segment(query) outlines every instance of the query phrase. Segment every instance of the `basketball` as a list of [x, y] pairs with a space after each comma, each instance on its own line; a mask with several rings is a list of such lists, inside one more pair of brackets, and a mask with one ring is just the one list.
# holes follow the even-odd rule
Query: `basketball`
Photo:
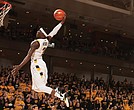
[[63, 20], [64, 16], [66, 15], [65, 11], [62, 10], [62, 9], [58, 9], [54, 11], [54, 18], [59, 21]]

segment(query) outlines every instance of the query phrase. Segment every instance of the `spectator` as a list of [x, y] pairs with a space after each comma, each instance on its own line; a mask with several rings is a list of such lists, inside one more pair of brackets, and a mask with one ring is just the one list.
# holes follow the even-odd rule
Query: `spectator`
[[38, 106], [36, 105], [32, 105], [30, 110], [38, 110]]

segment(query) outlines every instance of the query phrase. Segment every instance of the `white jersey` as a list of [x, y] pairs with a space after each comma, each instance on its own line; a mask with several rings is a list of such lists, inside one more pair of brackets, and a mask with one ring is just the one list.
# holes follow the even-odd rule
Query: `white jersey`
[[49, 42], [48, 39], [37, 39], [35, 40], [31, 43], [31, 44], [36, 41], [40, 42], [39, 43], [39, 48], [35, 50], [36, 51], [32, 54], [31, 59], [31, 60], [38, 59], [42, 58], [42, 55], [47, 47], [48, 47]]
[[39, 43], [39, 48], [35, 50], [31, 57], [31, 66], [32, 82], [32, 89], [36, 91], [37, 92], [46, 92], [51, 93], [52, 89], [52, 88], [46, 86], [48, 77], [48, 72], [46, 64], [43, 60], [42, 57], [42, 55], [47, 47], [48, 47], [48, 43], [49, 43], [48, 39], [36, 39], [38, 40], [34, 40], [31, 44], [38, 41]]

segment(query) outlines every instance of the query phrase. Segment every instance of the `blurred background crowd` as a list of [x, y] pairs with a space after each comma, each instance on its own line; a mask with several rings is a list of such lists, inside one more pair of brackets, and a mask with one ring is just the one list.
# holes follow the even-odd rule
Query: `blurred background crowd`
[[[77, 31], [74, 35], [75, 31], [73, 29], [71, 30], [67, 30], [64, 34], [62, 29], [61, 32], [58, 33], [58, 36], [55, 36], [52, 40], [56, 45], [55, 44], [55, 48], [72, 52], [82, 53], [95, 55], [98, 56], [103, 56], [116, 59], [125, 60], [131, 60], [131, 56], [132, 58], [134, 54], [133, 42], [133, 39], [128, 39], [124, 37], [117, 34], [109, 35], [109, 33], [93, 31], [93, 32], [84, 32], [78, 33]], [[24, 26], [20, 26], [16, 24], [10, 24], [6, 30], [4, 27], [0, 28], [0, 32], [1, 38], [6, 38], [9, 40], [16, 40], [26, 42], [31, 42], [34, 38], [35, 40], [36, 33], [39, 28], [39, 26], [37, 25], [32, 25], [32, 27]], [[44, 27], [44, 29], [48, 34], [51, 30], [49, 29]]]
[[78, 78], [77, 75], [68, 73], [61, 73], [56, 72], [49, 74], [48, 82], [48, 86], [52, 87], [53, 88], [59, 87], [59, 90], [64, 93], [64, 92], [68, 92], [68, 95], [70, 106], [71, 107], [67, 108], [64, 102], [57, 98], [51, 98], [50, 95], [43, 93], [38, 93], [31, 90], [31, 77], [29, 73], [25, 73], [25, 71], [21, 70], [16, 77], [12, 76], [10, 72], [12, 68], [11, 66], [5, 67], [1, 66], [0, 69], [0, 110], [30, 110], [29, 107], [35, 104], [39, 106], [39, 110], [134, 110], [134, 88], [133, 84], [126, 79], [124, 81], [120, 82], [121, 81], [115, 81], [112, 77], [109, 82], [105, 82], [102, 78], [97, 78], [97, 77], [93, 80], [87, 80], [84, 75], [82, 78]]

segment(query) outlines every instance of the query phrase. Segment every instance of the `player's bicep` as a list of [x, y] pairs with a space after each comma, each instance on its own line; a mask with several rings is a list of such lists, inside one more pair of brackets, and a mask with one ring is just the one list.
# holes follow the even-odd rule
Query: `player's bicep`
[[28, 55], [31, 56], [34, 52], [35, 50], [39, 48], [39, 44], [37, 40], [36, 42], [34, 42], [32, 43], [28, 52]]

